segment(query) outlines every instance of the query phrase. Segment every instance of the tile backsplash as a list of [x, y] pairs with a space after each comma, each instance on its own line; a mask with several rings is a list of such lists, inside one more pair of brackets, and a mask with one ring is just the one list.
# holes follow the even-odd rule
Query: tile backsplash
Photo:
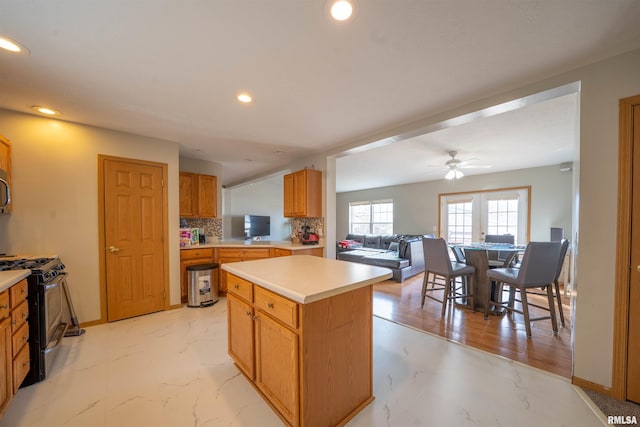
[[324, 237], [324, 218], [320, 217], [321, 218], [291, 218], [290, 221], [292, 233], [294, 232], [303, 233], [305, 225], [309, 226], [311, 232], [319, 233], [320, 237]]
[[190, 228], [200, 228], [204, 230], [204, 233], [207, 238], [217, 237], [218, 239], [222, 239], [223, 234], [222, 223], [222, 218], [181, 218], [182, 221], [183, 219]]

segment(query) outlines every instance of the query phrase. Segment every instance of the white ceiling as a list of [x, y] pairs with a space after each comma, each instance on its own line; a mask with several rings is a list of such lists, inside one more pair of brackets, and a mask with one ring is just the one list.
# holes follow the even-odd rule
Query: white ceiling
[[[32, 104], [44, 104], [62, 111], [61, 119], [179, 142], [182, 155], [218, 162], [224, 166], [223, 184], [231, 184], [283, 167], [294, 159], [349, 144], [448, 109], [576, 67], [640, 47], [640, 2], [636, 0], [573, 0], [551, 1], [504, 0], [477, 1], [359, 0], [359, 15], [349, 24], [335, 24], [327, 19], [324, 0], [114, 0], [0, 1], [0, 33], [25, 45], [32, 53], [27, 57], [0, 52], [0, 107], [30, 113]], [[250, 106], [239, 105], [234, 98], [241, 89], [252, 93], [256, 102]], [[484, 163], [492, 159], [485, 153], [478, 155], [460, 147], [460, 158], [479, 157]], [[438, 139], [437, 144], [449, 148], [453, 143]]]

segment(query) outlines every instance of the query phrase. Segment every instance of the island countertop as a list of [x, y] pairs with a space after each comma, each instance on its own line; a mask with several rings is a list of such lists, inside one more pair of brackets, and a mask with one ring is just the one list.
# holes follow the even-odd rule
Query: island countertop
[[305, 304], [320, 300], [376, 283], [392, 277], [392, 271], [386, 268], [305, 255], [296, 256], [282, 257], [222, 264], [222, 269], [301, 304]]

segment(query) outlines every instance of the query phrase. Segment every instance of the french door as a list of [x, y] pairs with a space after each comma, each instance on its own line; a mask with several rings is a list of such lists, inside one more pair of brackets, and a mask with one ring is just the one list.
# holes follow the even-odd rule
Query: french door
[[494, 190], [488, 191], [444, 194], [440, 194], [440, 235], [451, 243], [467, 244], [473, 242], [482, 242], [487, 234], [512, 234], [516, 244], [526, 244], [529, 234], [529, 221], [530, 187], [524, 187], [518, 188]]

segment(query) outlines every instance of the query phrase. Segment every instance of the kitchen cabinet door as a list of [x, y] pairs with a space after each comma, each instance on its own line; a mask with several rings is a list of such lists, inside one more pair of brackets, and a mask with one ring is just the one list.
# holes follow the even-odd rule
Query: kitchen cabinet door
[[198, 203], [197, 201], [198, 209], [198, 217], [205, 218], [215, 218], [217, 214], [217, 176], [201, 175], [197, 175]]
[[196, 188], [197, 184], [196, 175], [191, 173], [180, 172], [179, 177], [179, 202], [180, 206], [179, 209], [180, 217], [195, 217], [197, 209], [196, 202], [197, 202], [196, 195]]
[[12, 352], [12, 339], [10, 319], [6, 318], [0, 322], [0, 416], [3, 414], [12, 398], [13, 394], [13, 378], [12, 367], [13, 363]]
[[304, 169], [284, 176], [284, 217], [322, 217], [322, 172], [317, 170], [309, 169]]
[[[1, 136], [0, 137], [0, 169], [6, 171], [7, 175], [7, 181], [11, 186], [11, 144], [8, 140]], [[11, 213], [11, 202], [8, 207], [0, 208], [0, 213]]]
[[299, 380], [298, 357], [298, 335], [282, 325], [260, 310], [256, 310], [255, 352], [256, 372], [255, 383], [262, 392], [277, 409], [284, 418], [292, 425], [299, 425]]
[[253, 310], [252, 306], [231, 293], [227, 295], [228, 313], [228, 349], [229, 353], [239, 367], [252, 381], [255, 377], [254, 350], [254, 327]]

